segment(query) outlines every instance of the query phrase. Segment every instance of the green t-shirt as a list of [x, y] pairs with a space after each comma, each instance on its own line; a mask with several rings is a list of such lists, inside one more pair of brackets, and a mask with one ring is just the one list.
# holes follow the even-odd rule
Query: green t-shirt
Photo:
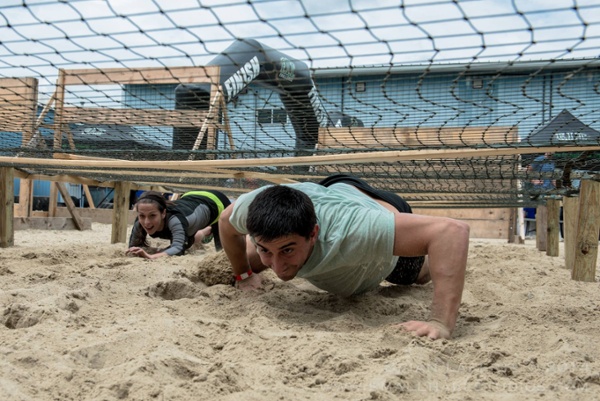
[[[308, 194], [314, 204], [318, 223], [320, 228], [317, 241], [307, 261], [297, 274], [319, 288], [343, 296], [349, 296], [377, 288], [395, 267], [398, 257], [393, 255], [394, 239], [394, 215], [374, 200], [351, 185], [340, 183], [326, 187], [312, 183], [300, 183], [296, 184], [284, 184]], [[255, 196], [268, 187], [263, 187], [239, 197], [235, 203], [230, 222], [238, 232], [247, 234], [246, 223], [248, 208]]]

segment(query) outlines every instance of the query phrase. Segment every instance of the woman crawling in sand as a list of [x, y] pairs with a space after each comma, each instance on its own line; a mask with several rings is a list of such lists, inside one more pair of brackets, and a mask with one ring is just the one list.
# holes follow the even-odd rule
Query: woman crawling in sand
[[[153, 191], [144, 192], [135, 205], [137, 216], [133, 226], [126, 254], [149, 259], [155, 259], [165, 256], [181, 255], [195, 243], [207, 243], [214, 237], [215, 246], [217, 251], [222, 248], [219, 236], [218, 222], [220, 214], [230, 203], [226, 195], [217, 191], [202, 191], [186, 192], [178, 200], [172, 201], [165, 199], [161, 193]], [[147, 235], [153, 238], [167, 239], [171, 244], [166, 248], [154, 253], [148, 249]]]

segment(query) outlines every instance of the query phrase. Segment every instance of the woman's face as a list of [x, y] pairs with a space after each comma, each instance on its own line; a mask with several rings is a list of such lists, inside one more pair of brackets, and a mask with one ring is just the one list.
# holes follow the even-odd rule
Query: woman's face
[[153, 234], [162, 230], [164, 226], [164, 222], [166, 215], [166, 210], [160, 211], [158, 207], [154, 202], [144, 203], [139, 202], [136, 206], [138, 216], [138, 220], [140, 224], [149, 235], [153, 235]]

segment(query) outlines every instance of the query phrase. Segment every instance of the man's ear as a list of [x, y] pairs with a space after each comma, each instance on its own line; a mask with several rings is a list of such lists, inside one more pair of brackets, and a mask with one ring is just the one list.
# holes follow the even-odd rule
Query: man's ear
[[318, 237], [319, 229], [319, 225], [317, 224], [316, 223], [311, 232], [310, 237], [311, 242], [313, 239], [314, 241], [315, 242]]

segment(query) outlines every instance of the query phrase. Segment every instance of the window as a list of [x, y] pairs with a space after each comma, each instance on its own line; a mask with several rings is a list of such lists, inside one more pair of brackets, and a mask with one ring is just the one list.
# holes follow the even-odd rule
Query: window
[[472, 88], [475, 89], [482, 89], [483, 87], [483, 79], [479, 78], [474, 78], [472, 81]]
[[257, 120], [259, 124], [271, 124], [272, 122], [272, 110], [270, 109], [262, 109], [257, 111]]
[[283, 109], [273, 109], [273, 123], [276, 124], [286, 124], [287, 122], [287, 112]]
[[286, 110], [282, 109], [262, 109], [257, 111], [257, 120], [259, 124], [287, 124], [287, 114]]

